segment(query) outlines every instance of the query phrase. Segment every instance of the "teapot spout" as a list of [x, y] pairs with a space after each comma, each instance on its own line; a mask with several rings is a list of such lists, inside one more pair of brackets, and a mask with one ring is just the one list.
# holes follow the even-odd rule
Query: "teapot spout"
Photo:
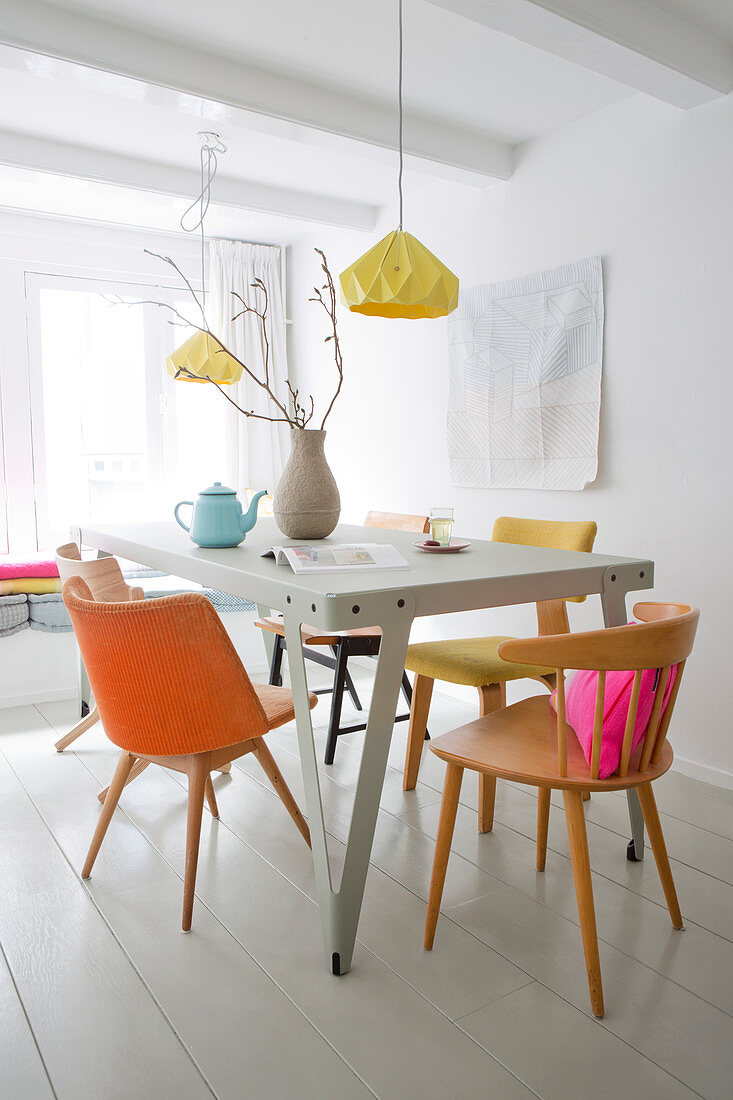
[[267, 489], [256, 493], [252, 500], [246, 513], [243, 513], [240, 519], [241, 529], [243, 533], [249, 532], [254, 526], [257, 518], [258, 504], [261, 497], [267, 494]]

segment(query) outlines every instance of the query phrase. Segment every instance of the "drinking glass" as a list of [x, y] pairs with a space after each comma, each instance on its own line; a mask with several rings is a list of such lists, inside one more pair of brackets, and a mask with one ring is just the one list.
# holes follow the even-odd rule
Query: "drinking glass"
[[451, 534], [454, 521], [454, 513], [452, 508], [431, 508], [430, 515], [431, 539], [437, 542], [442, 546], [446, 546], [450, 544], [451, 538]]

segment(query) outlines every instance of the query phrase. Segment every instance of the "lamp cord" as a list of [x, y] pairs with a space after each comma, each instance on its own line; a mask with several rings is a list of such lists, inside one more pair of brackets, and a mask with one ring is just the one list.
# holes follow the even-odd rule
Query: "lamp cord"
[[403, 150], [403, 0], [398, 0], [399, 24], [399, 52], [398, 75], [398, 102], [399, 124], [399, 164], [398, 183], [399, 205], [399, 232], [403, 231], [403, 169], [404, 165]]
[[[180, 221], [181, 228], [188, 233], [200, 230], [201, 246], [202, 311], [205, 311], [206, 297], [204, 220], [210, 204], [212, 183], [218, 167], [218, 156], [227, 151], [227, 147], [220, 140], [218, 134], [210, 132], [200, 132], [199, 136], [202, 142], [200, 153], [200, 173], [201, 187], [200, 192], [181, 216]], [[190, 214], [198, 209], [198, 216], [194, 224], [186, 224]]]

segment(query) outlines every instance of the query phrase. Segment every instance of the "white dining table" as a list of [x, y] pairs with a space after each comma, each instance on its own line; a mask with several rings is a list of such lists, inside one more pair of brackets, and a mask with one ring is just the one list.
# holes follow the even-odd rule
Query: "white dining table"
[[[317, 892], [327, 963], [332, 973], [340, 976], [350, 970], [410, 631], [414, 618], [600, 593], [606, 626], [626, 623], [626, 593], [653, 587], [654, 567], [651, 561], [598, 554], [548, 549], [478, 540], [462, 553], [430, 554], [416, 550], [410, 533], [341, 525], [321, 544], [379, 542], [396, 546], [410, 565], [408, 569], [300, 575], [261, 554], [271, 545], [296, 545], [304, 543], [284, 539], [271, 519], [261, 519], [238, 548], [201, 549], [172, 521], [83, 525], [79, 530], [82, 544], [253, 601], [262, 610], [273, 609], [283, 613], [308, 818], [311, 832]], [[328, 633], [355, 627], [380, 626], [382, 637], [340, 883], [334, 884], [329, 859], [300, 628], [303, 623]], [[633, 849], [637, 859], [643, 856], [644, 828], [637, 798], [629, 798]]]

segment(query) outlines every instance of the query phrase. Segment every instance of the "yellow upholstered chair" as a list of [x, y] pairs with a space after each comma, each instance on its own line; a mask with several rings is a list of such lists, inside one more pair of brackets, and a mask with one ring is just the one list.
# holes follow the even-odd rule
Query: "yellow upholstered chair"
[[[415, 673], [403, 781], [403, 790], [412, 790], [416, 785], [434, 680], [477, 688], [479, 695], [479, 713], [481, 717], [506, 705], [506, 681], [531, 677], [554, 690], [555, 672], [554, 668], [507, 662], [498, 656], [498, 647], [507, 637], [497, 636], [421, 643], [409, 646], [405, 667]], [[592, 551], [597, 530], [596, 522], [589, 521], [556, 521], [501, 517], [494, 523], [492, 541], [582, 552]], [[541, 601], [537, 605], [538, 635], [569, 633], [566, 600]], [[496, 777], [479, 772], [479, 832], [489, 832], [493, 825]], [[586, 597], [570, 597], [577, 603]]]

